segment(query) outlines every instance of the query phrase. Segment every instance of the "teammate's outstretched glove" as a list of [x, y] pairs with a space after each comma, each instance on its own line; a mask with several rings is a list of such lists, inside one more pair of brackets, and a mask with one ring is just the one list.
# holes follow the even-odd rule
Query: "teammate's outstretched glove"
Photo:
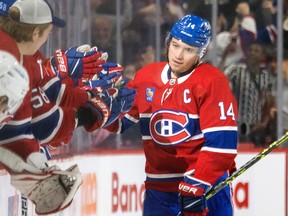
[[[88, 81], [84, 84], [89, 86], [92, 88], [103, 87], [101, 88], [107, 89], [112, 87], [116, 87], [119, 88], [124, 86], [127, 82], [124, 81], [122, 76], [123, 68], [122, 66], [116, 63], [107, 62], [102, 65], [103, 69], [103, 70], [95, 74], [91, 79], [87, 80]], [[84, 78], [83, 81], [84, 82], [85, 82]]]
[[[102, 65], [103, 69], [100, 73], [95, 74], [94, 78], [93, 76], [94, 80], [96, 75], [96, 79], [97, 78], [102, 77], [108, 74], [117, 73], [122, 74], [122, 73], [124, 69], [122, 65], [116, 63], [108, 62], [107, 62]], [[97, 77], [98, 74], [99, 77]]]
[[205, 195], [207, 191], [211, 188], [211, 184], [205, 182], [191, 176], [193, 175], [190, 174], [194, 173], [194, 169], [191, 173], [191, 171], [184, 174], [184, 179], [179, 185], [179, 202], [182, 215], [183, 216], [205, 216], [208, 212]]
[[104, 126], [106, 124], [112, 113], [115, 114], [115, 112], [118, 113], [119, 108], [115, 107], [117, 105], [112, 103], [114, 99], [118, 96], [118, 89], [113, 88], [107, 89], [109, 90], [101, 89], [96, 89], [94, 88], [92, 89], [87, 86], [83, 88], [85, 88], [92, 95], [92, 99], [88, 101], [77, 111], [78, 121], [78, 126], [82, 126], [83, 125], [85, 129], [89, 132], [91, 132], [99, 128]]
[[73, 47], [69, 48], [68, 50], [64, 51], [60, 49], [55, 51], [54, 55], [51, 59], [51, 64], [56, 71], [58, 71], [60, 78], [64, 79], [68, 77], [73, 78], [90, 78], [103, 69], [102, 65], [107, 61], [108, 55], [106, 52], [102, 52], [98, 51], [96, 47], [92, 47], [91, 49], [89, 45], [83, 45], [77, 48]]
[[134, 101], [135, 96], [136, 92], [135, 89], [131, 89], [123, 88], [119, 89], [115, 88], [111, 88], [106, 90], [105, 89], [100, 91], [96, 89], [90, 90], [92, 94], [93, 98], [89, 101], [85, 103], [84, 108], [88, 108], [88, 110], [81, 109], [78, 111], [80, 115], [80, 119], [83, 123], [82, 119], [84, 118], [88, 119], [84, 122], [88, 122], [94, 117], [90, 117], [89, 111], [92, 112], [95, 117], [94, 118], [94, 122], [89, 124], [81, 123], [88, 132], [93, 131], [101, 127], [105, 127], [109, 125], [113, 122], [118, 118], [120, 114], [126, 112], [130, 110]]
[[124, 79], [123, 81], [123, 76], [119, 74], [115, 73], [111, 73], [113, 74], [107, 74], [109, 75], [102, 76], [95, 80], [91, 80], [86, 83], [85, 85], [90, 87], [93, 88], [99, 88], [99, 87], [103, 89], [108, 89], [113, 87], [120, 88], [124, 86], [125, 86], [126, 83]]

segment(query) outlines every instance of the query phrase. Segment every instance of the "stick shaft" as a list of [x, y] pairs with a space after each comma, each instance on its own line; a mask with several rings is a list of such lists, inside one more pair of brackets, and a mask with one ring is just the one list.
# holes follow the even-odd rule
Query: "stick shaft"
[[272, 143], [266, 148], [261, 152], [255, 156], [250, 160], [243, 165], [238, 169], [231, 175], [217, 185], [215, 186], [207, 193], [206, 198], [207, 199], [211, 198], [213, 196], [221, 190], [228, 185], [236, 178], [242, 174], [248, 169], [271, 152], [272, 150], [276, 148], [282, 144], [287, 140], [288, 140], [288, 132], [285, 132], [287, 133], [280, 138]]

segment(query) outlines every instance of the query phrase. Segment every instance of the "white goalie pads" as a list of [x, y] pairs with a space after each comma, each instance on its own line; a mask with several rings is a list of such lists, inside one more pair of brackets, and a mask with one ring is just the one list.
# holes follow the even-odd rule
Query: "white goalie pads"
[[32, 173], [22, 174], [11, 174], [11, 184], [16, 188], [35, 204], [35, 210], [38, 215], [49, 214], [57, 212], [62, 210], [68, 207], [72, 202], [75, 194], [82, 183], [82, 178], [77, 165], [74, 165], [64, 171], [60, 170], [54, 170], [44, 174], [36, 174]]
[[35, 204], [35, 212], [39, 215], [54, 213], [62, 210], [68, 207], [72, 202], [75, 194], [82, 183], [82, 177], [77, 165], [72, 166], [66, 170], [62, 170], [56, 165], [48, 167], [47, 161], [45, 155], [39, 152], [35, 152], [29, 155], [29, 156], [25, 162], [24, 160], [16, 154], [9, 150], [0, 146], [0, 162], [10, 169], [11, 181], [11, 185], [13, 186]]

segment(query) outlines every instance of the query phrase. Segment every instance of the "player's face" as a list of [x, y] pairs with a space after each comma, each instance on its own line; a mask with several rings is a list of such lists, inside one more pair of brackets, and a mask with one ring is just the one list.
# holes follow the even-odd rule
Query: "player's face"
[[194, 47], [182, 42], [181, 41], [174, 38], [172, 38], [169, 45], [168, 56], [169, 65], [170, 65], [172, 72], [176, 75], [185, 72], [191, 68], [198, 60], [199, 59], [198, 52], [199, 51], [197, 47]]
[[54, 25], [50, 24], [49, 25], [43, 32], [43, 34], [41, 34], [39, 33], [39, 29], [36, 29], [35, 36], [33, 42], [33, 47], [36, 49], [32, 50], [35, 52], [30, 54], [34, 54], [47, 40], [49, 35], [52, 31], [53, 26]]

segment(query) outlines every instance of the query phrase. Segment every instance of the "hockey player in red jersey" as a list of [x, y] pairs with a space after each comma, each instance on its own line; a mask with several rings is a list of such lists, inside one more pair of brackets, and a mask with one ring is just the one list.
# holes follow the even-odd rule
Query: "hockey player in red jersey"
[[[37, 62], [35, 67], [37, 72], [39, 66], [41, 73], [32, 73], [33, 81], [37, 87], [32, 90], [32, 123], [31, 128], [34, 136], [43, 146], [47, 145], [55, 147], [68, 143], [72, 137], [72, 132], [74, 129], [74, 124], [69, 124], [73, 127], [67, 127], [66, 116], [76, 111], [72, 103], [76, 103], [78, 107], [87, 96], [86, 91], [78, 89], [86, 83], [81, 81], [86, 80], [101, 71], [106, 69], [107, 75], [103, 80], [97, 80], [89, 82], [89, 86], [95, 88], [99, 84], [110, 83], [110, 87], [117, 79], [113, 78], [115, 74], [109, 76], [109, 71], [118, 72], [124, 69], [116, 64], [106, 62], [108, 56], [106, 52], [98, 51], [96, 47], [88, 48], [88, 45], [76, 47], [72, 47], [64, 51], [60, 49], [56, 51], [52, 57], [47, 59], [43, 57], [39, 50], [36, 51], [31, 49], [36, 43], [27, 43], [26, 39], [31, 36], [29, 30], [24, 34], [19, 32], [24, 31], [20, 29], [34, 28], [29, 23], [35, 20], [39, 14], [36, 13], [36, 17], [31, 17], [27, 25], [11, 21], [11, 16], [9, 19], [9, 8], [17, 1], [13, 0], [1, 0], [2, 7], [0, 9], [0, 25], [11, 33], [15, 27], [19, 35], [12, 35], [17, 41], [27, 45], [29, 52], [27, 58], [31, 62]], [[78, 118], [75, 127], [92, 123], [95, 119], [93, 114], [88, 112], [83, 112], [84, 108], [81, 106], [81, 110], [76, 112]], [[62, 109], [66, 110], [64, 113], [64, 118], [56, 112], [60, 111], [50, 102], [57, 100]], [[11, 43], [4, 33], [3, 38], [3, 45], [9, 47], [10, 51], [13, 46], [6, 45]], [[33, 8], [31, 6], [29, 10], [25, 9], [22, 13], [32, 13]], [[66, 23], [62, 20], [58, 19], [58, 23], [63, 26]], [[28, 56], [34, 52], [34, 59]], [[64, 98], [62, 102], [58, 95]], [[49, 82], [49, 86], [42, 88]], [[73, 120], [74, 116], [68, 119]], [[50, 111], [53, 106], [53, 112]], [[23, 34], [26, 38], [22, 38]], [[40, 79], [37, 75], [41, 75]], [[124, 100], [125, 96], [121, 96]]]
[[[70, 204], [76, 191], [82, 182], [78, 168], [74, 166], [64, 171], [47, 167], [47, 161], [44, 155], [39, 152], [40, 143], [59, 142], [69, 137], [77, 126], [84, 125], [89, 131], [107, 125], [117, 118], [120, 113], [128, 110], [131, 103], [125, 99], [133, 99], [133, 92], [125, 88], [119, 89], [112, 88], [101, 91], [88, 87], [84, 89], [77, 88], [62, 84], [57, 74], [49, 72], [43, 63], [47, 60], [42, 58], [38, 50], [46, 41], [53, 25], [63, 27], [65, 22], [54, 16], [53, 12], [49, 4], [44, 0], [26, 0], [15, 2], [10, 8], [8, 17], [0, 20], [1, 34], [0, 48], [14, 55], [17, 60], [24, 66], [28, 73], [30, 86], [22, 105], [11, 120], [0, 129], [0, 161], [4, 164], [11, 175], [13, 185], [35, 203], [37, 213], [46, 214], [61, 210]], [[92, 58], [97, 61], [88, 63], [94, 68], [101, 53], [93, 50], [81, 53], [73, 50], [75, 56], [80, 54], [79, 61], [75, 59], [75, 71], [82, 77], [84, 72], [85, 63]], [[48, 197], [44, 195], [50, 191], [54, 191]], [[60, 197], [51, 204], [53, 197]], [[45, 190], [37, 190], [44, 186]], [[68, 61], [66, 66], [72, 65]], [[71, 180], [66, 181], [69, 175]], [[55, 179], [60, 181], [55, 184]], [[64, 181], [60, 180], [65, 176]], [[27, 179], [32, 180], [27, 183]], [[68, 69], [67, 73], [72, 72]]]
[[[25, 68], [29, 74], [30, 84], [30, 89], [27, 96], [23, 102], [24, 104], [21, 108], [21, 112], [17, 112], [12, 120], [0, 130], [1, 136], [1, 145], [4, 145], [26, 159], [32, 151], [39, 151], [39, 145], [38, 140], [45, 143], [53, 140], [62, 139], [67, 135], [71, 135], [78, 123], [77, 114], [76, 110], [88, 100], [92, 93], [96, 95], [96, 91], [89, 92], [78, 88], [70, 88], [66, 85], [62, 85], [58, 77], [48, 72], [43, 64], [44, 59], [38, 58], [36, 59], [34, 55], [41, 46], [47, 40], [48, 36], [52, 29], [52, 23], [61, 27], [65, 24], [63, 20], [56, 19], [51, 13], [49, 5], [43, 0], [29, 0], [25, 1], [16, 1], [10, 9], [10, 16], [3, 22], [1, 22], [1, 37], [0, 48], [9, 52], [15, 56]], [[36, 124], [43, 119], [46, 122], [45, 129]], [[101, 110], [99, 106], [99, 113], [104, 115]], [[19, 145], [19, 140], [25, 144]], [[99, 126], [103, 123], [99, 121]], [[23, 29], [26, 29], [25, 33]], [[98, 119], [100, 121], [100, 115]]]
[[137, 90], [136, 97], [131, 110], [120, 119], [112, 124], [107, 129], [114, 132], [121, 133], [134, 123], [140, 122], [140, 127], [146, 160], [145, 171], [147, 177], [145, 183], [146, 190], [143, 208], [143, 216], [174, 216], [178, 215], [193, 216], [233, 216], [233, 210], [231, 188], [227, 187], [208, 200], [204, 196], [210, 188], [227, 177], [235, 168], [234, 160], [237, 154], [237, 105], [227, 79], [224, 74], [215, 67], [201, 61], [211, 38], [211, 28], [209, 22], [193, 14], [189, 14], [180, 19], [172, 28], [166, 40], [167, 46], [167, 62], [152, 63], [137, 71], [135, 78], [128, 84]]

